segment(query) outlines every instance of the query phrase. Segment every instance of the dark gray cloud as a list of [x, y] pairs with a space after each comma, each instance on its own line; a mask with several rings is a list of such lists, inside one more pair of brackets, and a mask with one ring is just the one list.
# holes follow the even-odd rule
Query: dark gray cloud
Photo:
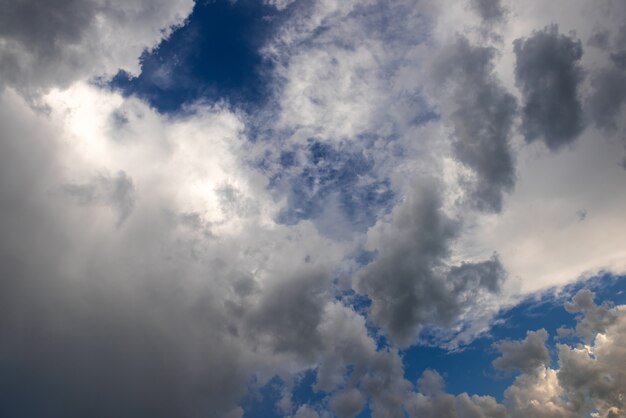
[[622, 70], [626, 70], [626, 50], [623, 50], [610, 54], [610, 57], [616, 67]]
[[270, 343], [277, 352], [288, 352], [312, 361], [323, 346], [318, 327], [322, 319], [328, 282], [328, 276], [322, 272], [313, 271], [309, 272], [304, 271], [298, 273], [297, 277], [290, 277], [266, 290], [263, 295], [258, 307], [250, 311], [250, 331], [255, 338], [262, 334], [270, 337]]
[[206, 416], [208, 411], [220, 415], [229, 410], [241, 395], [246, 376], [235, 358], [238, 348], [225, 342], [219, 327], [206, 326], [219, 318], [219, 312], [201, 305], [193, 307], [173, 296], [179, 290], [162, 286], [125, 290], [103, 285], [94, 285], [91, 276], [86, 283], [69, 283], [50, 270], [45, 273], [10, 264], [5, 255], [1, 259], [4, 266], [0, 286], [2, 290], [0, 365], [5, 372], [0, 384], [2, 389], [0, 415], [9, 416], [28, 414], [44, 417], [77, 417], [87, 415], [99, 417], [173, 416], [190, 417]]
[[584, 128], [584, 121], [582, 107], [579, 97], [580, 84], [585, 76], [579, 62], [583, 54], [581, 42], [573, 38], [559, 33], [558, 25], [551, 25], [543, 30], [535, 32], [529, 37], [517, 39], [514, 43], [514, 50], [516, 57], [515, 76], [516, 84], [521, 91], [523, 99], [522, 120], [522, 131], [527, 141], [542, 140], [550, 150], [555, 151], [565, 145], [572, 143]]
[[440, 196], [435, 188], [424, 188], [393, 211], [393, 223], [389, 225], [380, 224], [381, 233], [385, 235], [376, 246], [379, 252], [376, 260], [365, 268], [358, 284], [361, 291], [368, 294], [373, 302], [371, 317], [380, 325], [387, 329], [393, 339], [403, 344], [408, 344], [422, 324], [433, 322], [450, 322], [458, 312], [453, 296], [447, 289], [444, 281], [434, 273], [435, 268], [440, 267], [448, 251], [448, 242], [458, 233], [458, 225], [441, 212]]
[[423, 186], [392, 212], [392, 223], [379, 223], [371, 233], [371, 244], [378, 252], [377, 259], [365, 268], [358, 281], [358, 289], [373, 299], [371, 318], [385, 329], [393, 340], [402, 345], [410, 343], [422, 326], [428, 324], [448, 325], [460, 315], [463, 310], [475, 300], [479, 294], [498, 291], [504, 271], [497, 258], [478, 264], [467, 263], [448, 270], [444, 264], [449, 252], [449, 246], [458, 233], [460, 224], [443, 214], [438, 190], [432, 186]]
[[525, 339], [520, 341], [502, 341], [493, 345], [502, 355], [492, 362], [495, 368], [501, 370], [513, 370], [517, 369], [525, 373], [530, 373], [537, 369], [550, 363], [550, 354], [545, 344], [548, 338], [548, 333], [544, 328], [536, 331], [528, 331]]
[[470, 263], [463, 263], [450, 269], [447, 278], [449, 282], [453, 284], [455, 289], [465, 296], [468, 296], [466, 291], [474, 291], [484, 289], [490, 292], [498, 292], [506, 276], [506, 272], [500, 261], [498, 255], [494, 254], [491, 259], [482, 262]]
[[503, 193], [511, 191], [515, 183], [514, 157], [509, 142], [509, 138], [517, 107], [516, 101], [499, 82], [494, 74], [493, 59], [496, 51], [491, 48], [472, 46], [466, 38], [458, 37], [455, 43], [443, 49], [435, 61], [433, 69], [437, 85], [447, 85], [450, 93], [443, 107], [454, 130], [453, 150], [457, 159], [474, 171], [477, 178], [475, 182], [469, 181], [468, 188], [475, 206], [482, 210], [499, 212], [502, 208]]
[[488, 22], [494, 22], [501, 21], [505, 16], [505, 10], [500, 0], [470, 0], [470, 4], [473, 10], [480, 16], [483, 21]]

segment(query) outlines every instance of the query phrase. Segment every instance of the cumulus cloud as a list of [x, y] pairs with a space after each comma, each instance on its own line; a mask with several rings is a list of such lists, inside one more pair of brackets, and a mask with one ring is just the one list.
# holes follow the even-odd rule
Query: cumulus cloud
[[583, 71], [579, 63], [583, 53], [581, 42], [571, 37], [559, 33], [558, 25], [551, 25], [527, 38], [517, 39], [513, 45], [516, 57], [515, 72], [515, 81], [523, 96], [522, 132], [528, 142], [542, 139], [548, 148], [554, 151], [567, 144], [572, 143], [584, 128], [584, 121], [582, 107], [579, 96], [580, 86], [583, 79]]
[[501, 352], [501, 356], [494, 360], [492, 364], [496, 369], [505, 370], [512, 370], [517, 369], [523, 372], [528, 373], [550, 363], [550, 355], [548, 349], [545, 344], [548, 338], [548, 333], [544, 328], [537, 331], [529, 331], [525, 339], [521, 341], [502, 341], [495, 344], [495, 348]]
[[572, 301], [565, 304], [565, 309], [571, 313], [581, 313], [582, 317], [577, 323], [575, 331], [579, 335], [585, 339], [587, 343], [590, 343], [596, 334], [605, 332], [608, 326], [612, 325], [617, 319], [617, 314], [611, 304], [606, 302], [599, 306], [594, 303], [594, 293], [588, 290], [580, 290], [572, 299]]
[[[501, 405], [494, 398], [463, 394], [454, 396], [444, 392], [444, 380], [436, 371], [425, 370], [418, 382], [418, 390], [407, 395], [405, 407], [410, 417], [522, 417], [571, 418], [587, 416], [600, 417], [622, 417], [626, 412], [623, 396], [626, 382], [624, 366], [625, 354], [623, 347], [624, 326], [626, 317], [624, 306], [608, 308], [614, 320], [600, 331], [595, 329], [591, 345], [570, 346], [563, 344], [558, 345], [558, 369], [549, 368], [550, 356], [545, 345], [548, 335], [545, 330], [529, 331], [525, 339], [518, 341], [503, 341], [496, 344], [496, 348], [502, 352], [502, 356], [494, 360], [494, 367], [501, 369], [516, 369], [521, 372], [504, 392], [504, 401]], [[566, 306], [568, 310], [579, 313], [584, 306], [584, 314], [577, 320], [579, 324], [597, 320], [597, 311], [603, 307], [593, 304], [593, 293], [582, 289]], [[587, 328], [583, 327], [581, 337], [587, 336]]]
[[[623, 364], [626, 358], [622, 347], [626, 314], [623, 306], [596, 305], [593, 301], [594, 293], [588, 290], [581, 290], [565, 306], [569, 313], [583, 313], [577, 320], [576, 334], [584, 339], [588, 345], [571, 346], [563, 344], [558, 345], [558, 354], [559, 368], [555, 370], [538, 364], [531, 372], [524, 373], [517, 377], [513, 385], [506, 390], [505, 395], [506, 403], [514, 416], [560, 417], [577, 417], [586, 416], [590, 413], [598, 417], [622, 417], [626, 412], [623, 396], [626, 382]], [[519, 343], [518, 348], [529, 345], [530, 333], [526, 340]]]

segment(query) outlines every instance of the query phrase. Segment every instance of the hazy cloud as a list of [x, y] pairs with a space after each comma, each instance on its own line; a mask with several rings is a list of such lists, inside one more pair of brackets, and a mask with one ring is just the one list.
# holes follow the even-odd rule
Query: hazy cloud
[[78, 185], [70, 184], [63, 187], [65, 193], [76, 200], [80, 205], [106, 205], [118, 212], [118, 225], [122, 223], [131, 214], [135, 204], [136, 194], [132, 179], [128, 177], [125, 172], [119, 171], [115, 177], [104, 175], [96, 176], [90, 183]]

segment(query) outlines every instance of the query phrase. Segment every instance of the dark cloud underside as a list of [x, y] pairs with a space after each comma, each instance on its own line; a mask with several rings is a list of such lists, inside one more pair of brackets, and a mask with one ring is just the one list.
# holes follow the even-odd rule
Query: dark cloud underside
[[579, 62], [583, 54], [582, 44], [579, 40], [559, 33], [557, 24], [540, 31], [534, 32], [532, 36], [516, 40], [514, 44], [514, 50], [516, 57], [515, 75], [516, 83], [521, 91], [523, 99], [522, 118], [522, 132], [528, 142], [539, 140], [543, 141], [549, 149], [554, 151], [565, 145], [572, 143], [582, 131], [584, 127], [583, 111], [579, 96], [584, 74]]

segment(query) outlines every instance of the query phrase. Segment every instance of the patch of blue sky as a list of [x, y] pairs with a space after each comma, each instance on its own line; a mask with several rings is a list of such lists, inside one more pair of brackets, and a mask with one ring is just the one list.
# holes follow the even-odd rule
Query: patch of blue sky
[[246, 395], [239, 404], [244, 409], [244, 418], [253, 418], [251, 417], [267, 418], [282, 417], [277, 408], [277, 403], [281, 397], [281, 392], [284, 386], [284, 382], [279, 377], [275, 376], [261, 387], [254, 387], [253, 381]]
[[[287, 195], [287, 205], [278, 217], [278, 221], [287, 224], [295, 224], [302, 220], [310, 219], [314, 220], [326, 215], [332, 210], [337, 210], [344, 221], [354, 231], [362, 232], [375, 223], [380, 214], [389, 210], [395, 197], [389, 180], [385, 178], [378, 178], [374, 170], [374, 161], [365, 155], [362, 149], [351, 149], [347, 147], [337, 146], [311, 139], [304, 149], [282, 152], [279, 158], [280, 171], [270, 180], [270, 187], [281, 191]], [[298, 150], [301, 156], [298, 162]]]
[[[465, 392], [471, 394], [490, 395], [501, 401], [505, 389], [512, 383], [515, 374], [497, 372], [490, 363], [498, 356], [498, 352], [492, 348], [494, 342], [506, 339], [524, 339], [527, 332], [545, 328], [550, 336], [547, 342], [555, 360], [555, 346], [558, 327], [575, 327], [575, 316], [564, 310], [564, 305], [579, 289], [588, 289], [596, 292], [596, 303], [611, 301], [617, 304], [626, 304], [626, 276], [613, 276], [609, 274], [603, 274], [593, 278], [576, 282], [561, 289], [551, 289], [528, 297], [516, 305], [501, 312], [488, 334], [476, 340], [461, 350], [451, 351], [436, 347], [416, 346], [404, 351], [405, 377], [414, 383], [426, 368], [437, 370], [445, 378], [447, 391], [454, 394]], [[552, 367], [558, 366], [553, 362]]]
[[160, 112], [177, 112], [185, 104], [197, 101], [224, 101], [244, 109], [250, 109], [259, 105], [267, 98], [270, 87], [268, 81], [272, 63], [262, 58], [260, 48], [286, 13], [279, 11], [256, 0], [239, 0], [235, 2], [227, 0], [197, 1], [185, 25], [175, 30], [171, 36], [152, 51], [146, 51], [141, 57], [141, 74], [134, 78], [121, 70], [110, 82], [110, 86], [120, 90], [126, 95], [135, 95], [147, 101]]

